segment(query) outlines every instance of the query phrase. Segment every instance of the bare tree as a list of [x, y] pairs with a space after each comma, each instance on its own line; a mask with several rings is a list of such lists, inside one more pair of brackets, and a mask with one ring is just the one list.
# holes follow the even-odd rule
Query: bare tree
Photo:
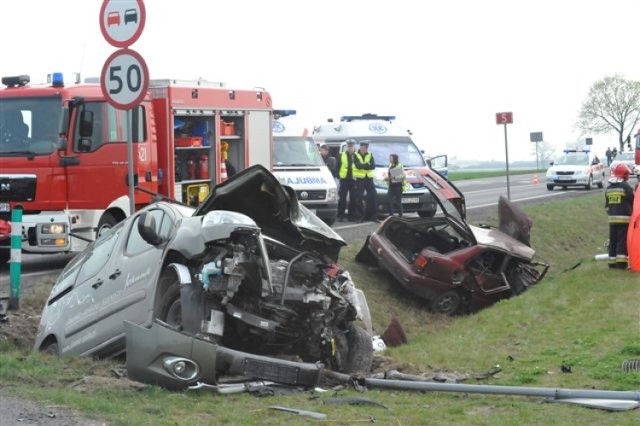
[[640, 121], [640, 82], [626, 79], [618, 75], [613, 76], [607, 76], [593, 84], [579, 114], [578, 127], [585, 132], [604, 133], [617, 132], [620, 152], [624, 151], [624, 144], [630, 137], [635, 127]]
[[556, 148], [553, 145], [546, 141], [543, 141], [536, 143], [532, 143], [531, 154], [535, 156], [536, 154], [536, 145], [537, 143], [537, 151], [538, 161], [539, 165], [545, 168], [548, 166], [549, 162], [554, 160]]

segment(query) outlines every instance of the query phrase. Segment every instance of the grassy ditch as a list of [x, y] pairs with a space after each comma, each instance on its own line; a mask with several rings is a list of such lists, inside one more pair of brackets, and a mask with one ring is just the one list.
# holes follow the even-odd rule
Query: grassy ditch
[[[473, 315], [451, 318], [427, 313], [421, 301], [404, 293], [389, 276], [352, 262], [359, 245], [349, 246], [343, 253], [342, 262], [366, 293], [377, 332], [382, 333], [393, 315], [399, 319], [409, 339], [409, 344], [386, 351], [385, 367], [412, 373], [483, 373], [499, 365], [501, 371], [488, 379], [472, 383], [620, 390], [640, 390], [640, 373], [622, 373], [620, 366], [625, 359], [640, 359], [640, 275], [626, 271], [608, 270], [605, 263], [591, 260], [594, 254], [602, 252], [607, 230], [601, 194], [527, 207], [526, 211], [534, 221], [532, 243], [540, 259], [551, 263], [552, 268], [544, 281], [518, 297], [504, 301]], [[257, 424], [308, 423], [311, 419], [269, 410], [272, 404], [326, 413], [330, 424], [351, 424], [370, 421], [370, 416], [383, 424], [618, 424], [637, 424], [638, 412], [610, 413], [563, 404], [543, 403], [537, 398], [430, 393], [408, 393], [372, 390], [364, 394], [341, 390], [337, 395], [364, 397], [387, 405], [391, 410], [368, 406], [325, 405], [324, 400], [336, 396], [334, 391], [323, 394], [305, 393], [286, 396], [259, 398], [247, 395], [219, 396], [203, 393], [172, 393], [156, 387], [142, 386], [115, 376], [121, 366], [107, 362], [78, 359], [59, 360], [4, 347], [0, 357], [0, 386], [8, 392], [32, 398], [49, 405], [64, 405], [113, 424], [193, 425], [198, 424]]]

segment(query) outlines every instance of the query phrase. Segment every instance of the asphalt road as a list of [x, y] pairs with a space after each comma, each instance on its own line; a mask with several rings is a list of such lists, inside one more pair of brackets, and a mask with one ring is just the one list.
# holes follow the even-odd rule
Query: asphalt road
[[[557, 188], [552, 191], [548, 191], [544, 182], [544, 173], [537, 175], [539, 183], [535, 184], [533, 174], [511, 176], [509, 180], [510, 199], [518, 204], [536, 203], [586, 195], [604, 191], [595, 187], [588, 191], [580, 188], [563, 190]], [[505, 177], [496, 177], [459, 181], [453, 182], [462, 192], [466, 198], [467, 210], [471, 220], [484, 209], [491, 209], [497, 206], [499, 195], [507, 196], [507, 183]], [[22, 276], [28, 279], [34, 279], [59, 272], [73, 256], [73, 254], [43, 255], [31, 255], [23, 254]], [[361, 223], [337, 222], [333, 227], [348, 243], [362, 240], [376, 228], [379, 224], [370, 222]], [[8, 281], [8, 265], [2, 265], [0, 269], [0, 293]]]

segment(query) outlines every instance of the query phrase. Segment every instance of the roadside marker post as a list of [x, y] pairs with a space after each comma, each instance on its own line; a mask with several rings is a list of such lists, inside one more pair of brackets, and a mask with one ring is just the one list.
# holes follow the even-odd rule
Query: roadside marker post
[[511, 200], [510, 195], [510, 188], [509, 165], [508, 151], [507, 134], [507, 124], [513, 124], [513, 112], [503, 112], [501, 113], [496, 113], [496, 124], [503, 124], [504, 126], [505, 151], [506, 157], [506, 172], [507, 194], [509, 202]]
[[8, 307], [9, 310], [15, 310], [19, 309], [20, 291], [21, 257], [22, 235], [22, 207], [17, 207], [12, 210], [11, 216], [10, 259], [10, 297]]

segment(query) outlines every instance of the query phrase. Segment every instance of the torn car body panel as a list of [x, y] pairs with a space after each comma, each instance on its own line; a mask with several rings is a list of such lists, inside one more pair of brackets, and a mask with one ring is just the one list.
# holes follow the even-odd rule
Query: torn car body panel
[[390, 272], [403, 287], [429, 302], [432, 309], [438, 312], [451, 314], [468, 309], [477, 309], [491, 304], [498, 300], [521, 292], [541, 280], [549, 266], [533, 261], [535, 251], [525, 244], [495, 228], [470, 226], [466, 221], [464, 198], [454, 185], [441, 177], [427, 175], [424, 181], [439, 205], [441, 215], [431, 218], [390, 217], [368, 238], [356, 260], [377, 263]]
[[[237, 370], [237, 359], [255, 367], [258, 358], [247, 358], [247, 354], [266, 357], [286, 356], [306, 362], [322, 362], [337, 370], [353, 372], [370, 366], [373, 349], [359, 344], [364, 330], [356, 324], [360, 319], [369, 331], [371, 322], [363, 293], [357, 289], [349, 274], [333, 262], [345, 242], [321, 221], [300, 206], [264, 167], [254, 166], [238, 174], [214, 191], [198, 210], [161, 202], [149, 206], [118, 224], [74, 259], [60, 275], [43, 312], [34, 349], [43, 350], [55, 343], [57, 354], [112, 356], [127, 351], [124, 320], [148, 330], [157, 318], [173, 327], [171, 334], [180, 333], [182, 353], [191, 338], [199, 343], [190, 343], [193, 350], [212, 344], [218, 345], [216, 357], [218, 365]], [[259, 199], [260, 206], [247, 205], [247, 199]], [[273, 379], [258, 373], [255, 378]], [[148, 364], [153, 360], [143, 359], [142, 364]], [[353, 359], [365, 359], [357, 364]]]

